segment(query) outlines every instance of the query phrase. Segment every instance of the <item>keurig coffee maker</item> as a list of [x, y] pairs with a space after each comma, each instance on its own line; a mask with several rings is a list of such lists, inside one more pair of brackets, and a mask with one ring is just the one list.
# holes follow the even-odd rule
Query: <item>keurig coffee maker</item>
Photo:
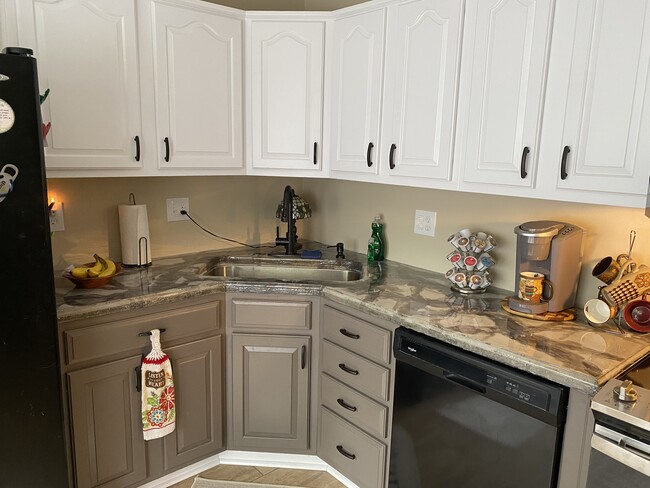
[[536, 315], [548, 312], [558, 312], [574, 307], [581, 266], [583, 229], [571, 224], [553, 221], [533, 221], [521, 224], [513, 229], [517, 236], [515, 282], [515, 295], [508, 298], [508, 305], [512, 310], [528, 314]]

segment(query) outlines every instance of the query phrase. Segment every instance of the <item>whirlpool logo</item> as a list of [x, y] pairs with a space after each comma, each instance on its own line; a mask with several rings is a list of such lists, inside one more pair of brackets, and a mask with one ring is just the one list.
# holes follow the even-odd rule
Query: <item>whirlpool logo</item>
[[0, 74], [0, 82], [4, 81], [8, 81], [10, 78], [7, 76], [1, 73]]

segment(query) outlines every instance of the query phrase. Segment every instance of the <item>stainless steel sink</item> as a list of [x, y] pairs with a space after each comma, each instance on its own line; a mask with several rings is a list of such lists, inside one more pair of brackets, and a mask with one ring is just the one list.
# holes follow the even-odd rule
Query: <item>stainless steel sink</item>
[[236, 278], [254, 280], [271, 280], [297, 282], [310, 282], [355, 281], [363, 278], [363, 268], [361, 263], [347, 260], [317, 260], [283, 257], [242, 257], [231, 256], [212, 259], [200, 273], [206, 277]]

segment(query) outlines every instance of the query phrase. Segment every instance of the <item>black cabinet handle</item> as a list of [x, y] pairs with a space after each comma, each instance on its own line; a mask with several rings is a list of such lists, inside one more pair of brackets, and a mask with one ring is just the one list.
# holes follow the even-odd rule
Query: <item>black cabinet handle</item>
[[396, 149], [396, 145], [394, 144], [392, 144], [390, 149], [389, 158], [389, 165], [390, 169], [394, 169], [395, 168], [394, 157], [394, 153]]
[[341, 446], [343, 445], [337, 445], [336, 448], [339, 452], [341, 454], [347, 458], [351, 460], [352, 460], [356, 459], [356, 455], [351, 453], [350, 453]]
[[301, 352], [301, 369], [303, 369], [304, 370], [306, 366], [306, 346], [304, 345], [302, 345]]
[[340, 333], [345, 336], [352, 339], [356, 339], [355, 340], [360, 338], [360, 336], [361, 335], [348, 332], [345, 328], [341, 328], [343, 329], [340, 329]]
[[337, 398], [337, 403], [344, 408], [352, 412], [356, 412], [357, 411], [357, 407], [351, 405], [344, 401], [343, 399], [339, 398], [338, 400]]
[[375, 145], [371, 142], [368, 143], [367, 154], [367, 166], [370, 167], [374, 164], [373, 163], [371, 160], [371, 152], [374, 146]]
[[140, 141], [139, 136], [135, 136], [134, 141], [135, 141], [136, 149], [135, 160], [139, 162], [140, 160]]
[[313, 164], [316, 165], [317, 163], [317, 142], [314, 142], [313, 149]]
[[339, 363], [339, 368], [345, 372], [352, 375], [359, 375], [359, 371], [355, 370], [352, 369], [348, 367], [343, 363]]
[[141, 378], [142, 380], [141, 371], [141, 366], [137, 366], [139, 367], [134, 368], [136, 377], [136, 390], [137, 392], [141, 392], [142, 387], [142, 383]]
[[165, 162], [169, 162], [170, 157], [170, 153], [169, 138], [167, 137], [164, 138], [165, 150], [165, 154], [164, 158]]
[[570, 149], [569, 146], [564, 146], [561, 163], [561, 179], [564, 180], [567, 178], [568, 174], [566, 170], [567, 158], [568, 154], [570, 153]]
[[528, 173], [526, 171], [526, 163], [527, 157], [530, 151], [528, 147], [526, 145], [523, 150], [521, 159], [520, 172], [521, 179], [525, 179]]

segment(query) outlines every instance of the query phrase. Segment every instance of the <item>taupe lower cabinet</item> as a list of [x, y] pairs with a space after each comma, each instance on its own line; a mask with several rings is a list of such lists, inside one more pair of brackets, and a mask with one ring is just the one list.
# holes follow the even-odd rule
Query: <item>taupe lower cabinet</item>
[[391, 431], [390, 425], [394, 379], [394, 358], [392, 354], [392, 342], [395, 325], [346, 308], [340, 305], [326, 302], [322, 308], [322, 319], [320, 357], [320, 395], [318, 455], [329, 464], [361, 488], [385, 488], [388, 476], [388, 461]]
[[311, 399], [314, 394], [312, 386], [317, 380], [317, 371], [312, 366], [314, 360], [312, 343], [317, 341], [318, 298], [282, 295], [226, 294], [227, 328], [231, 342], [229, 361], [231, 370], [229, 426], [230, 430], [229, 447], [236, 449], [299, 453], [315, 453], [312, 440], [315, 434], [316, 403]]
[[[223, 356], [223, 296], [211, 296], [100, 317], [59, 324], [63, 380], [68, 399], [66, 410], [72, 440], [75, 486], [79, 488], [120, 488], [135, 487], [224, 450], [223, 420], [224, 361]], [[145, 442], [142, 435], [141, 404], [138, 379], [142, 356], [150, 351], [150, 339], [138, 335], [154, 328], [165, 329], [161, 336], [163, 349], [170, 357], [174, 375], [177, 420], [175, 432], [160, 439]]]

